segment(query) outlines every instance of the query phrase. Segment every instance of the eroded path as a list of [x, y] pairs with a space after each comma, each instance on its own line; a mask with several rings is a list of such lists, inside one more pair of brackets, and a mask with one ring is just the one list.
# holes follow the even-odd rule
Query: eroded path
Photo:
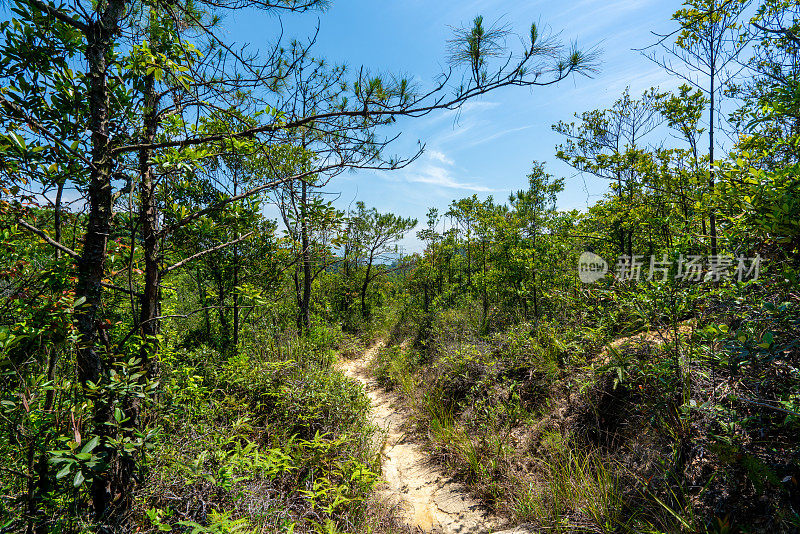
[[344, 374], [362, 383], [372, 403], [372, 422], [385, 431], [385, 439], [382, 449], [382, 475], [386, 483], [382, 491], [391, 500], [399, 502], [406, 522], [412, 527], [427, 533], [432, 532], [447, 534], [481, 534], [493, 532], [502, 523], [478, 502], [469, 496], [467, 488], [453, 480], [437, 468], [419, 443], [406, 433], [406, 417], [398, 396], [380, 387], [369, 377], [367, 366], [372, 357], [383, 344], [378, 344], [367, 350], [358, 358], [342, 362], [340, 368]]

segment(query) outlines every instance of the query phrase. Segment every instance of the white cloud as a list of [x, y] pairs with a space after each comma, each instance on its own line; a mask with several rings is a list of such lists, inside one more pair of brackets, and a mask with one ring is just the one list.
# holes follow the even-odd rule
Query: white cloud
[[445, 188], [465, 190], [477, 192], [489, 192], [493, 191], [491, 188], [478, 184], [457, 181], [451, 174], [449, 170], [443, 167], [431, 164], [424, 164], [420, 169], [415, 172], [409, 172], [405, 177], [408, 182], [427, 184]]
[[393, 171], [390, 175], [398, 181], [416, 184], [424, 184], [441, 188], [462, 190], [478, 192], [493, 192], [492, 188], [470, 181], [464, 181], [458, 178], [454, 169], [455, 162], [442, 151], [432, 149], [425, 152], [422, 158], [403, 171]]
[[430, 150], [427, 154], [430, 159], [437, 161], [450, 166], [454, 163], [452, 159], [448, 158], [443, 152], [436, 150]]

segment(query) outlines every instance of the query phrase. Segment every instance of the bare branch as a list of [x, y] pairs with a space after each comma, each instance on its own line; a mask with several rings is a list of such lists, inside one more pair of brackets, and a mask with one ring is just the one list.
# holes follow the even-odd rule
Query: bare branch
[[241, 237], [202, 251], [180, 261], [162, 270], [162, 274], [166, 273], [181, 267], [190, 262], [203, 256], [217, 251], [240, 242], [255, 234], [251, 231]]
[[[18, 224], [30, 232], [36, 235], [55, 248], [63, 252], [72, 258], [77, 260], [81, 257], [78, 253], [49, 237], [45, 232], [31, 225], [22, 219], [17, 219], [17, 224]], [[131, 295], [138, 296], [142, 294], [131, 289], [127, 289], [110, 283], [100, 282], [103, 287]]]
[[36, 235], [52, 246], [73, 258], [78, 259], [80, 255], [76, 252], [51, 238], [43, 231], [29, 224], [21, 218], [17, 219], [18, 224], [30, 232]]
[[75, 28], [85, 33], [89, 31], [89, 26], [83, 22], [75, 19], [71, 17], [67, 14], [59, 10], [40, 0], [23, 0], [32, 6], [52, 16], [58, 20]]

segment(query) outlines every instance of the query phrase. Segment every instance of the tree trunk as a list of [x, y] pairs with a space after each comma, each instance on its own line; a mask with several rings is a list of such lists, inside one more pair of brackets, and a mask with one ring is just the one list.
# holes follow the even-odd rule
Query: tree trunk
[[471, 259], [471, 239], [470, 230], [468, 226], [467, 235], [467, 284], [471, 293], [472, 286], [471, 271], [472, 264]]
[[[140, 302], [139, 326], [143, 342], [140, 354], [144, 370], [152, 377], [158, 373], [157, 365], [150, 362], [150, 354], [157, 354], [157, 336], [159, 329], [159, 293], [160, 277], [158, 235], [158, 216], [155, 198], [155, 187], [153, 171], [150, 161], [152, 157], [152, 149], [141, 149], [139, 153], [140, 201], [140, 210], [139, 215], [145, 265], [145, 285]], [[144, 111], [143, 123], [144, 129], [142, 144], [151, 144], [155, 137], [157, 126], [157, 101], [155, 96], [154, 79], [151, 74], [145, 78]]]
[[[83, 384], [100, 382], [104, 374], [104, 363], [95, 345], [100, 337], [100, 327], [107, 241], [109, 236], [112, 213], [112, 201], [111, 180], [114, 164], [109, 137], [110, 104], [108, 82], [108, 60], [113, 48], [112, 40], [117, 31], [125, 9], [125, 0], [110, 0], [99, 20], [90, 23], [87, 32], [86, 58], [90, 75], [88, 96], [89, 116], [89, 129], [91, 133], [91, 163], [88, 192], [88, 215], [83, 247], [78, 263], [76, 296], [86, 301], [76, 309], [75, 322], [80, 336], [76, 356], [78, 377]], [[115, 451], [103, 438], [96, 452], [105, 456], [109, 468], [94, 477], [91, 491], [94, 514], [99, 519], [105, 516], [116, 491], [112, 474], [115, 461]], [[109, 432], [110, 399], [96, 399], [94, 418], [95, 432], [105, 439]]]
[[483, 283], [482, 281], [483, 289], [482, 294], [483, 298], [482, 303], [482, 309], [483, 313], [482, 322], [483, 327], [485, 328], [488, 318], [488, 309], [489, 305], [488, 300], [488, 287], [486, 276], [487, 272], [486, 263], [486, 252], [485, 241], [482, 241], [482, 263]]
[[[296, 325], [299, 333], [303, 332], [302, 312], [303, 304], [301, 278], [300, 280], [302, 268], [301, 262], [297, 262], [292, 277], [294, 286], [296, 303], [297, 303], [298, 311], [296, 317]], [[300, 252], [301, 256], [302, 252]]]
[[[233, 342], [234, 350], [238, 350], [239, 336], [239, 295], [238, 291], [239, 279], [239, 267], [238, 244], [234, 244], [233, 247]], [[235, 197], [238, 193], [238, 178], [235, 170], [234, 173], [234, 184], [233, 193]], [[234, 239], [239, 239], [238, 224], [238, 220]]]
[[[55, 241], [59, 243], [61, 242], [62, 232], [62, 199], [65, 183], [65, 179], [63, 179], [58, 182], [56, 196], [54, 206], [54, 231]], [[55, 252], [56, 258], [61, 258], [61, 250], [56, 247]]]
[[218, 296], [217, 307], [218, 315], [220, 326], [220, 331], [222, 342], [222, 349], [225, 354], [231, 345], [231, 329], [228, 317], [225, 311], [225, 302], [228, 295], [225, 289], [225, 272], [222, 268], [215, 276], [217, 285]]
[[[142, 343], [139, 353], [141, 369], [145, 374], [141, 381], [158, 376], [157, 359], [153, 357], [158, 353], [157, 336], [159, 329], [160, 273], [159, 266], [160, 252], [158, 238], [158, 217], [155, 199], [155, 186], [152, 166], [150, 162], [152, 151], [148, 149], [141, 149], [138, 156], [140, 192], [139, 223], [143, 247], [145, 286], [139, 301], [140, 307], [138, 322]], [[153, 75], [145, 77], [142, 145], [152, 143], [155, 137], [157, 125], [157, 104], [155, 93]], [[115, 475], [118, 492], [127, 503], [132, 497], [135, 486], [135, 462], [131, 455], [120, 457]], [[140, 427], [142, 402], [138, 397], [126, 397], [123, 401], [124, 413], [129, 419], [127, 435], [133, 439], [133, 433]]]
[[311, 286], [312, 279], [309, 236], [307, 216], [307, 182], [301, 181], [301, 232], [302, 254], [302, 266], [303, 276], [302, 293], [300, 315], [301, 331], [307, 331], [310, 323], [310, 308]]
[[[625, 230], [621, 222], [616, 222], [618, 228], [620, 243], [620, 254], [625, 255]], [[617, 170], [618, 197], [620, 204], [620, 210], [622, 207], [622, 201], [623, 197], [622, 186], [622, 180], [621, 171]]]
[[710, 122], [709, 127], [709, 214], [709, 220], [711, 239], [711, 256], [717, 256], [717, 240], [716, 217], [713, 205], [713, 197], [715, 188], [714, 159], [714, 150], [715, 86], [715, 59], [713, 46], [711, 52], [710, 101], [709, 118]]
[[[46, 534], [50, 531], [48, 527], [48, 517], [41, 511], [41, 505], [45, 497], [50, 491], [49, 459], [50, 455], [47, 451], [50, 447], [47, 432], [43, 432], [43, 440], [38, 449], [38, 459], [34, 465], [30, 462], [33, 458], [33, 442], [31, 446], [29, 461], [29, 507], [28, 513], [29, 517], [29, 523], [27, 531], [34, 534]], [[49, 351], [46, 376], [49, 382], [53, 382], [58, 358], [58, 350], [53, 348]], [[50, 416], [53, 409], [55, 397], [55, 388], [49, 388], [45, 394], [45, 400], [42, 412], [45, 418]]]
[[[533, 299], [534, 311], [534, 317], [535, 325], [538, 326], [539, 320], [538, 286], [536, 276], [536, 262], [534, 262], [534, 268], [532, 272]], [[537, 242], [536, 238], [539, 230], [538, 223], [535, 227], [534, 233], [532, 238], [533, 250], [534, 257], [538, 257], [537, 246]]]
[[211, 337], [211, 332], [210, 313], [207, 302], [207, 297], [204, 280], [201, 274], [199, 265], [196, 270], [198, 292], [200, 296], [201, 306], [203, 308], [205, 328], [205, 339], [208, 341]]
[[360, 297], [362, 313], [362, 317], [366, 320], [369, 316], [369, 311], [366, 306], [366, 295], [370, 278], [372, 265], [374, 260], [373, 256], [374, 252], [370, 251], [367, 264], [364, 281], [361, 288]]

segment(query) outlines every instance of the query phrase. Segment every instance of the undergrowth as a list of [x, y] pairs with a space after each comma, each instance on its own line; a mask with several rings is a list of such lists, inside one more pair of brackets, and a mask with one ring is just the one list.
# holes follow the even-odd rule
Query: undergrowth
[[[391, 344], [377, 353], [371, 368], [380, 385], [397, 390], [412, 409], [414, 424], [439, 462], [458, 475], [481, 500], [514, 522], [558, 532], [796, 532], [800, 527], [799, 452], [797, 397], [797, 309], [770, 299], [759, 310], [721, 290], [714, 312], [694, 317], [659, 303], [664, 296], [653, 291], [648, 300], [639, 295], [626, 305], [631, 323], [614, 328], [597, 324], [511, 323], [491, 332], [482, 331], [483, 325], [469, 317], [474, 307], [447, 310], [417, 321], [418, 335], [406, 324], [407, 342]], [[746, 319], [747, 315], [759, 317], [757, 324]]]
[[151, 424], [160, 430], [148, 461], [148, 482], [138, 500], [142, 516], [141, 531], [244, 532], [362, 532], [375, 512], [366, 507], [379, 476], [379, 460], [371, 445], [372, 428], [367, 422], [368, 401], [360, 387], [333, 369], [335, 333], [318, 329], [304, 338], [288, 338], [276, 347], [274, 340], [265, 344], [249, 344], [235, 356], [225, 356], [209, 348], [173, 352], [163, 362], [169, 370], [163, 393], [164, 409]]

